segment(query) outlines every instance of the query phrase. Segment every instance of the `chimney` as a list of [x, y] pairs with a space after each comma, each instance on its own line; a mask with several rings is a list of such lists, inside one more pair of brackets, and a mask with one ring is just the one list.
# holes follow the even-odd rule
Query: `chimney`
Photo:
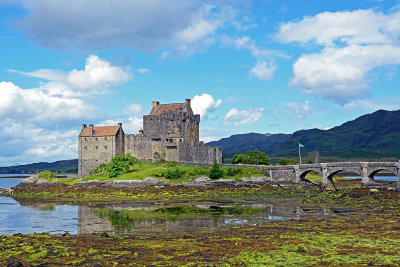
[[91, 124], [89, 125], [90, 131], [90, 135], [92, 138], [94, 130], [93, 127], [94, 129], [93, 124]]
[[159, 105], [159, 102], [157, 101], [152, 101], [152, 109], [153, 109]]
[[82, 124], [82, 130], [83, 130], [88, 126], [86, 124]]
[[191, 107], [191, 99], [185, 99], [185, 102], [188, 108]]

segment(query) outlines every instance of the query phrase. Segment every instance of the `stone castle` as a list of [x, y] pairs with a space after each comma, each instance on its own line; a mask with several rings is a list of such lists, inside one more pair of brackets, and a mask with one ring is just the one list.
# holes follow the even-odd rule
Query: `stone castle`
[[218, 163], [222, 163], [222, 148], [218, 147], [204, 146], [204, 142], [199, 141], [199, 131], [200, 115], [192, 112], [190, 99], [186, 99], [185, 103], [163, 104], [154, 101], [149, 115], [143, 115], [143, 129], [141, 128], [138, 134], [125, 134], [120, 123], [116, 126], [96, 126], [83, 124], [78, 140], [78, 167], [79, 177], [84, 177], [89, 175], [91, 170], [92, 171], [102, 163], [110, 162], [113, 157], [125, 153], [129, 153], [141, 160], [152, 161], [162, 160], [190, 163], [213, 163], [215, 158]]

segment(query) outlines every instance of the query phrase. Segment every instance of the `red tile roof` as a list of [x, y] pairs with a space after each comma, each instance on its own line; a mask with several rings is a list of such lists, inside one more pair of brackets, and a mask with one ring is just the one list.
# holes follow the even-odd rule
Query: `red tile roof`
[[168, 112], [168, 110], [171, 110], [174, 114], [178, 109], [182, 109], [185, 107], [186, 103], [177, 103], [173, 104], [160, 104], [153, 109], [152, 110], [150, 114], [151, 115], [160, 115], [164, 112]]
[[[120, 126], [96, 126], [98, 127], [93, 127], [93, 132], [92, 136], [94, 137], [107, 136], [114, 136], [117, 134], [119, 127]], [[90, 137], [90, 126], [83, 129], [82, 130], [79, 136], [82, 137]]]

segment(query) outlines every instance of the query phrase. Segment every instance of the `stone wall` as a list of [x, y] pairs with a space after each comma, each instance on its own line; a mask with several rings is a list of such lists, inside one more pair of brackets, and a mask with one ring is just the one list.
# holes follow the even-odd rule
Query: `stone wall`
[[199, 131], [200, 115], [189, 115], [186, 113], [178, 112], [180, 113], [173, 113], [170, 111], [161, 115], [147, 115], [143, 116], [143, 135], [144, 135], [152, 139], [159, 139], [157, 138], [166, 139], [177, 139], [182, 141], [186, 141], [190, 142], [199, 140]]

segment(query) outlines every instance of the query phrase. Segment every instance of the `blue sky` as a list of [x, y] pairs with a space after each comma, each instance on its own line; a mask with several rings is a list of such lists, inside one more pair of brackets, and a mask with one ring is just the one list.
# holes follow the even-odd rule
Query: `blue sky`
[[142, 116], [148, 113], [154, 100], [164, 103], [183, 102], [185, 98], [191, 98], [194, 111], [201, 114], [201, 140], [211, 141], [239, 133], [291, 133], [297, 130], [313, 128], [327, 129], [379, 109], [395, 110], [400, 108], [400, 1], [369, 0], [361, 1], [294, 1], [261, 0], [257, 1], [221, 0], [149, 0], [145, 1], [123, 0], [0, 0], [0, 166], [77, 158], [77, 138], [82, 123], [100, 125], [114, 125], [121, 121], [126, 133], [138, 133]]

